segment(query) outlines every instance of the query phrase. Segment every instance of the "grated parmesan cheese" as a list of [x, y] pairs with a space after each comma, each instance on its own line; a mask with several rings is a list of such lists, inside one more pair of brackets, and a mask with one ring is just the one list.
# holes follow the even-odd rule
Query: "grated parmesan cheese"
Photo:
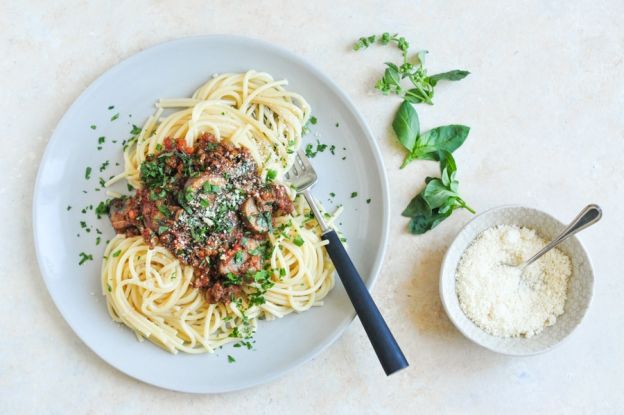
[[510, 225], [499, 225], [486, 230], [477, 236], [462, 255], [456, 273], [456, 290], [461, 308], [468, 318], [485, 331], [498, 337], [530, 337], [541, 332], [545, 327], [554, 324], [556, 320], [564, 311], [568, 281], [572, 271], [570, 258], [556, 248], [550, 251], [528, 267], [521, 276], [519, 269], [504, 264], [520, 265], [548, 243], [532, 229]]

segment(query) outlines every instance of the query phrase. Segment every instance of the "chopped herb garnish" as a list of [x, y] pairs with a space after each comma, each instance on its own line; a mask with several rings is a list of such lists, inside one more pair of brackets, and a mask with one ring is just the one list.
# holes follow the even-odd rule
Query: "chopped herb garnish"
[[85, 178], [86, 180], [90, 179], [91, 174], [92, 170], [92, 168], [90, 167], [86, 167], [85, 172]]
[[79, 256], [80, 258], [79, 265], [83, 265], [86, 261], [89, 261], [93, 260], [93, 256], [91, 254], [87, 254], [83, 252], [80, 252]]
[[98, 137], [98, 144], [103, 144], [105, 141], [105, 136], [102, 136]]
[[339, 123], [338, 122], [335, 124], [336, 128], [340, 127], [339, 126]]
[[171, 212], [165, 204], [163, 204], [158, 206], [158, 211], [168, 218], [171, 217], [172, 213]]
[[99, 245], [101, 241], [101, 237], [97, 236], [99, 237], [96, 237], [96, 245]]
[[66, 209], [68, 211], [72, 209], [72, 206], [68, 205]]
[[351, 194], [351, 198], [353, 198], [357, 197], [358, 193], [356, 192], [352, 192]]
[[371, 200], [369, 197], [366, 201], [367, 204], [370, 204]]
[[89, 127], [93, 130], [95, 130], [97, 128], [96, 125], [92, 125]]
[[161, 234], [166, 232], [170, 229], [169, 228], [168, 226], [161, 226], [163, 225], [159, 226], [158, 230], [158, 234]]
[[336, 196], [337, 195], [333, 192], [329, 192], [331, 193], [329, 194], [332, 198]]
[[228, 362], [228, 363], [232, 363], [236, 362], [235, 358], [233, 356], [229, 355], [227, 356]]
[[110, 201], [111, 200], [107, 200], [105, 201], [101, 201], [97, 206], [95, 210], [95, 213], [97, 217], [97, 219], [101, 219], [101, 217], [106, 215], [109, 213]]
[[118, 119], [120, 114], [118, 113], [117, 113], [111, 117], [111, 121], [114, 121]]
[[310, 122], [312, 125], [316, 125], [318, 120], [317, 119], [315, 116], [311, 116], [310, 118]]
[[115, 108], [114, 105], [110, 105], [108, 108], [108, 110], [111, 110]]
[[293, 239], [293, 243], [298, 246], [302, 246], [304, 243], [304, 242], [303, 238], [299, 235]]
[[267, 182], [271, 182], [276, 178], [277, 174], [277, 172], [276, 171], [272, 169], [268, 169], [267, 171], [267, 175], [266, 176]]
[[121, 254], [121, 250], [115, 250], [117, 251], [113, 252], [112, 257], [117, 257]]
[[132, 128], [130, 132], [131, 135], [137, 135], [141, 133], [142, 129], [139, 127], [133, 124], [132, 123]]
[[103, 163], [102, 164], [99, 169], [100, 172], [102, 172], [109, 166], [110, 162], [108, 160]]

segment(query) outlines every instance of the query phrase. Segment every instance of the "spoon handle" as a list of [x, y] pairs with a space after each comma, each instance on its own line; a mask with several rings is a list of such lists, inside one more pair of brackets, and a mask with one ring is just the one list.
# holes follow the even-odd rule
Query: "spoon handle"
[[561, 233], [561, 234], [549, 243], [532, 257], [525, 262], [524, 267], [526, 267], [538, 259], [553, 248], [571, 236], [593, 224], [599, 221], [602, 216], [602, 210], [598, 205], [590, 204], [583, 209], [577, 216]]

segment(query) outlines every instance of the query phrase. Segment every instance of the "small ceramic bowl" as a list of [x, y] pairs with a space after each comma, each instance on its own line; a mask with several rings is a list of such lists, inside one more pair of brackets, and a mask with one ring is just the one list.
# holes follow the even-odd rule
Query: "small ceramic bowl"
[[531, 208], [519, 206], [504, 206], [488, 210], [478, 215], [461, 230], [449, 248], [443, 260], [440, 276], [440, 294], [443, 305], [448, 316], [461, 333], [474, 342], [493, 351], [510, 355], [530, 355], [540, 353], [551, 349], [572, 333], [582, 320], [589, 306], [592, 297], [594, 280], [591, 262], [581, 242], [573, 235], [557, 247], [571, 258], [572, 265], [572, 274], [570, 278], [564, 312], [552, 326], [547, 327], [540, 333], [532, 337], [500, 338], [489, 334], [477, 326], [465, 315], [460, 306], [456, 290], [456, 270], [461, 256], [472, 241], [482, 232], [495, 225], [510, 224], [532, 228], [542, 237], [548, 241], [553, 239], [566, 226], [547, 213]]

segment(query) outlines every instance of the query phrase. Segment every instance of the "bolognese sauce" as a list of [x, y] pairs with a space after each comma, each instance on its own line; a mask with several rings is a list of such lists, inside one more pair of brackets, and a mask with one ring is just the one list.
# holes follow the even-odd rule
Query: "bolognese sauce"
[[226, 303], [243, 294], [242, 285], [253, 281], [254, 274], [262, 271], [272, 249], [268, 236], [276, 217], [292, 213], [293, 205], [286, 188], [282, 185], [264, 182], [259, 174], [258, 167], [248, 150], [217, 141], [213, 135], [203, 134], [191, 148], [181, 139], [166, 139], [160, 153], [148, 156], [140, 167], [140, 177], [143, 187], [132, 196], [113, 199], [110, 204], [109, 216], [116, 233], [132, 236], [141, 235], [150, 246], [159, 244], [165, 247], [183, 263], [195, 268], [193, 286], [204, 289], [208, 303]]

